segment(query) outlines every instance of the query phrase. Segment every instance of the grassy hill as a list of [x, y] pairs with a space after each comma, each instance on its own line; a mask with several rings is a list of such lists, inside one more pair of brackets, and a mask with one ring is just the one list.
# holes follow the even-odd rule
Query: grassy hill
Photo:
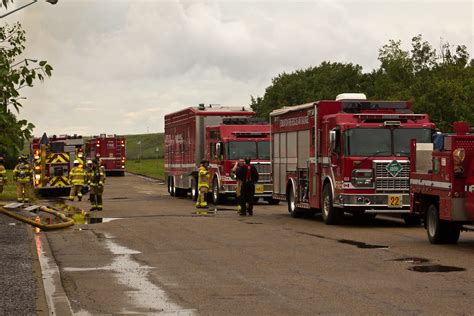
[[[137, 143], [141, 142], [141, 159], [150, 159], [163, 158], [164, 152], [164, 133], [150, 133], [148, 134], [124, 135], [126, 142], [126, 158], [129, 160], [136, 160], [140, 154], [140, 145]], [[156, 148], [160, 148], [157, 153]]]

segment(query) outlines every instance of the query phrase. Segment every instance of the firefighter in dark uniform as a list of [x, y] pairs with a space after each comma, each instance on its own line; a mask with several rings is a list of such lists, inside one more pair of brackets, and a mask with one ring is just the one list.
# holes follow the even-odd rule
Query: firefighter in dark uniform
[[236, 172], [236, 176], [239, 181], [241, 181], [241, 192], [239, 200], [240, 200], [240, 215], [245, 217], [248, 212], [249, 217], [253, 215], [253, 206], [255, 191], [255, 184], [258, 180], [259, 176], [258, 172], [255, 167], [256, 166], [251, 165], [251, 161], [250, 157], [245, 157], [245, 164], [239, 168]]
[[101, 166], [100, 159], [96, 158], [93, 163], [92, 169], [90, 173], [89, 172], [88, 182], [90, 189], [90, 193], [89, 197], [91, 204], [91, 211], [102, 211], [103, 207], [102, 195], [104, 190], [105, 174]]
[[33, 175], [33, 171], [28, 161], [26, 156], [23, 155], [19, 157], [19, 163], [15, 167], [13, 171], [13, 179], [16, 183], [17, 189], [17, 201], [21, 203], [25, 202], [29, 202], [29, 200], [31, 193], [32, 181]]

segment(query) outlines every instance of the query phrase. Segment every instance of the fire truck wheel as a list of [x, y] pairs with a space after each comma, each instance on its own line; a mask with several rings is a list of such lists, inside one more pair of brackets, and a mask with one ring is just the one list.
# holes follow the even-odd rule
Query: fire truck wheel
[[448, 222], [444, 221], [439, 218], [439, 213], [437, 205], [433, 204], [430, 204], [427, 211], [427, 217], [426, 224], [427, 232], [430, 243], [435, 244], [441, 244], [447, 242], [448, 228]]
[[192, 178], [191, 181], [191, 197], [193, 201], [195, 201], [197, 200], [198, 194], [197, 182], [195, 178]]
[[175, 186], [174, 185], [174, 181], [173, 177], [169, 177], [168, 180], [168, 191], [171, 196], [175, 196], [176, 190]]
[[460, 223], [453, 222], [449, 222], [448, 224], [448, 228], [446, 238], [446, 243], [451, 244], [456, 244], [458, 241], [460, 236], [460, 232], [462, 225], [458, 224]]
[[221, 194], [220, 194], [218, 182], [217, 178], [214, 178], [212, 188], [212, 201], [214, 205], [218, 205], [224, 203], [225, 201], [225, 196]]
[[322, 205], [322, 215], [324, 222], [328, 225], [333, 225], [338, 224], [338, 223], [341, 219], [343, 214], [342, 210], [333, 207], [333, 199], [332, 195], [331, 186], [329, 185], [325, 185], [323, 190]]
[[296, 218], [301, 217], [302, 214], [300, 209], [296, 206], [296, 197], [295, 192], [293, 186], [290, 185], [289, 187], [288, 198], [287, 197], [288, 205], [288, 210], [290, 214], [291, 217]]

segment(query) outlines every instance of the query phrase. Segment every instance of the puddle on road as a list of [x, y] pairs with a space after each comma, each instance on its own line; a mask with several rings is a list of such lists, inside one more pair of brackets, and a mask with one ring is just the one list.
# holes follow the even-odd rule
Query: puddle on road
[[456, 272], [465, 271], [466, 269], [464, 268], [451, 266], [437, 265], [417, 265], [419, 266], [414, 266], [407, 269], [409, 270], [424, 273], [434, 273], [439, 272], [443, 273], [448, 272]]
[[388, 260], [389, 261], [401, 262], [413, 264], [417, 264], [426, 263], [430, 261], [429, 259], [417, 257], [405, 257], [403, 258], [399, 258]]
[[184, 309], [180, 306], [170, 301], [165, 291], [151, 282], [148, 277], [149, 271], [154, 268], [142, 264], [133, 258], [133, 255], [142, 253], [141, 252], [122, 246], [114, 242], [111, 236], [103, 233], [105, 240], [105, 246], [114, 256], [112, 263], [109, 266], [89, 268], [73, 268], [75, 267], [64, 268], [65, 271], [72, 272], [101, 271], [112, 271], [118, 282], [128, 288], [124, 293], [125, 296], [132, 299], [132, 304], [136, 306], [139, 310], [135, 311], [123, 310], [120, 312], [132, 313], [147, 310], [147, 312], [162, 313], [170, 315], [193, 315], [195, 310]]
[[389, 247], [390, 246], [380, 245], [369, 244], [362, 242], [357, 241], [342, 239], [336, 241], [339, 243], [346, 244], [356, 246], [357, 248], [366, 249], [388, 249]]

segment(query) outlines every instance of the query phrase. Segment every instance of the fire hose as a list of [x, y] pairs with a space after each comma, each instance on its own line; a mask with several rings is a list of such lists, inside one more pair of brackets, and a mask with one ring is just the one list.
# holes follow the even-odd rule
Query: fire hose
[[49, 224], [45, 224], [37, 222], [33, 219], [22, 216], [12, 211], [10, 211], [4, 208], [4, 205], [0, 205], [0, 212], [15, 219], [31, 225], [45, 231], [65, 228], [74, 225], [74, 220], [57, 211], [46, 206], [39, 206], [39, 210], [43, 212], [48, 213], [55, 216], [62, 221], [59, 223]]

